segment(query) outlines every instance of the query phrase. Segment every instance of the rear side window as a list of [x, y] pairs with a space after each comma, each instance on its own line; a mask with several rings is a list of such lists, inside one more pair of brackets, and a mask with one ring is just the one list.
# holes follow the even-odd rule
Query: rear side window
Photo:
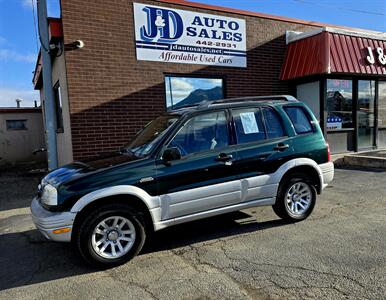
[[306, 115], [306, 113], [302, 107], [284, 107], [284, 109], [289, 117], [294, 127], [297, 134], [304, 134], [313, 132], [313, 128], [311, 124], [310, 118]]
[[258, 108], [250, 108], [246, 109], [237, 110], [233, 111], [233, 119], [235, 124], [237, 143], [240, 144], [260, 141], [266, 139], [266, 135], [262, 117], [262, 111]]
[[276, 111], [275, 111], [271, 108], [266, 107], [262, 109], [265, 121], [267, 138], [270, 139], [278, 138], [284, 136], [286, 136], [285, 135], [281, 121], [281, 120]]

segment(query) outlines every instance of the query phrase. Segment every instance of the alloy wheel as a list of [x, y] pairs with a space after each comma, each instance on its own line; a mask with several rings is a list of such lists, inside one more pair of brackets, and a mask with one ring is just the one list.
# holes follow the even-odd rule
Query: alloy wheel
[[132, 222], [128, 219], [124, 217], [120, 216], [112, 216], [107, 218], [106, 218], [99, 222], [92, 233], [91, 242], [93, 250], [100, 256], [107, 259], [115, 259], [123, 256], [128, 253], [133, 246], [135, 241], [136, 235], [135, 227]]

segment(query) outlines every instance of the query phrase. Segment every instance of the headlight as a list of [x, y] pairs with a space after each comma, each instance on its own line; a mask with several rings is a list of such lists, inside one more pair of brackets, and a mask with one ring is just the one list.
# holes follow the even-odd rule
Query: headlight
[[43, 190], [40, 198], [42, 203], [49, 206], [53, 206], [58, 204], [57, 199], [57, 192], [56, 188], [49, 184], [48, 184], [43, 187]]

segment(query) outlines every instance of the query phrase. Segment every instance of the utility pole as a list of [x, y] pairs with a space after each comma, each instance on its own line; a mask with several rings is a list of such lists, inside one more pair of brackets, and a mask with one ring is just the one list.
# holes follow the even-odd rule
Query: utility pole
[[48, 30], [49, 26], [47, 16], [47, 7], [46, 0], [37, 0], [38, 24], [38, 28], [41, 46], [42, 66], [43, 77], [44, 107], [44, 115], [46, 135], [48, 169], [52, 170], [58, 167], [56, 135], [55, 101], [54, 97], [52, 81], [52, 70]]

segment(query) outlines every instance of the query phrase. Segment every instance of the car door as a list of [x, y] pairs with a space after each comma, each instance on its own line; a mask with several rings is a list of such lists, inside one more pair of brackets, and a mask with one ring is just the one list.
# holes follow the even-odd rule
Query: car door
[[236, 109], [232, 109], [233, 123], [235, 135], [237, 143], [237, 161], [233, 164], [238, 168], [242, 186], [242, 201], [249, 201], [261, 199], [268, 199], [276, 196], [278, 185], [278, 180], [272, 175], [281, 165], [292, 157], [293, 153], [290, 138], [285, 130], [280, 116], [276, 110], [272, 107], [267, 106]]
[[161, 219], [166, 220], [233, 204], [240, 202], [240, 181], [237, 177], [238, 173], [233, 164], [236, 152], [230, 148], [229, 118], [227, 111], [222, 111], [209, 112], [193, 116], [186, 122], [164, 147], [164, 149], [177, 148], [181, 154], [181, 158], [167, 163], [161, 157], [156, 160], [158, 191], [161, 202]]

